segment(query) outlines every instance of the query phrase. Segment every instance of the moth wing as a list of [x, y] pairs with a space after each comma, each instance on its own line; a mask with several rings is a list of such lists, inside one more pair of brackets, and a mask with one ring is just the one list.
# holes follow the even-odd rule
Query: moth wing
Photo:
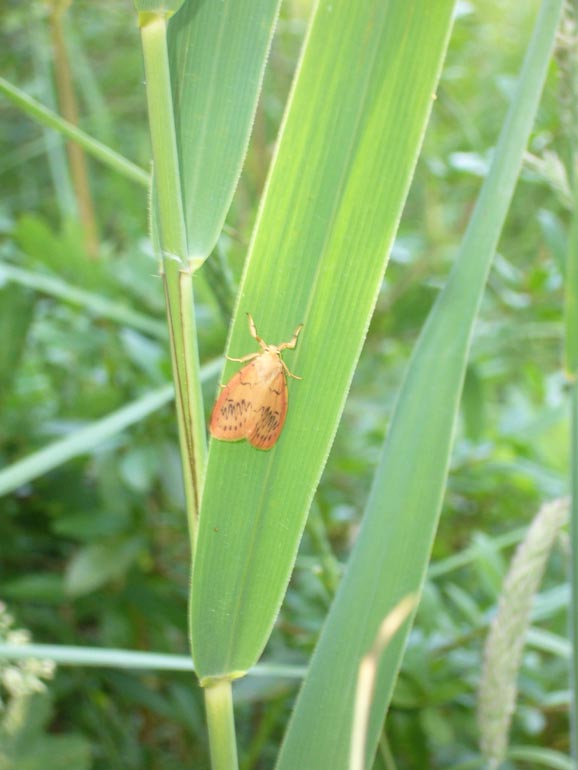
[[285, 373], [281, 367], [274, 377], [264, 386], [256, 392], [253, 406], [254, 412], [247, 420], [245, 434], [249, 442], [258, 449], [268, 450], [276, 443], [284, 424], [287, 412], [288, 402], [288, 391]]
[[217, 399], [212, 412], [209, 427], [211, 435], [218, 439], [229, 441], [237, 441], [245, 438], [247, 434], [247, 424], [254, 420], [255, 398], [259, 391], [259, 382], [254, 362], [245, 366], [236, 373], [222, 390]]

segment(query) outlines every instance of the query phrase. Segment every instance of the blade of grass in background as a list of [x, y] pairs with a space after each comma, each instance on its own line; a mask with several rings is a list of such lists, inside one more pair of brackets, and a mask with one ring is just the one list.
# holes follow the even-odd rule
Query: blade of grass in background
[[189, 253], [191, 259], [204, 260], [213, 249], [220, 233], [239, 177], [251, 130], [280, 1], [274, 0], [235, 0], [231, 2], [193, 2], [189, 0], [170, 21], [168, 35], [172, 87]]
[[508, 753], [508, 759], [525, 763], [527, 767], [534, 768], [542, 767], [551, 770], [575, 770], [576, 765], [571, 758], [557, 751], [541, 748], [537, 746], [517, 746], [510, 749]]
[[[35, 658], [52, 660], [60, 665], [121, 668], [175, 671], [194, 671], [194, 666], [190, 655], [169, 654], [110, 648], [102, 648], [82, 646], [39, 644], [28, 643], [22, 644], [0, 643], [0, 660], [13, 660]], [[302, 679], [306, 670], [303, 666], [284, 664], [261, 664], [251, 670], [251, 675], [259, 677], [279, 677], [291, 679]]]
[[173, 385], [165, 385], [130, 404], [79, 430], [64, 438], [50, 444], [1, 470], [0, 471], [0, 495], [6, 494], [59, 466], [73, 458], [92, 451], [100, 444], [121, 432], [131, 425], [141, 421], [149, 414], [171, 401], [174, 395]]
[[[200, 677], [233, 676], [252, 667], [266, 642], [286, 588], [310, 503], [328, 454], [372, 312], [431, 107], [451, 22], [452, 0], [394, 3], [381, 0], [360, 0], [355, 3], [320, 3], [308, 34], [247, 264], [228, 353], [236, 357], [256, 349], [247, 329], [246, 311], [253, 315], [260, 335], [271, 344], [288, 340], [299, 322], [305, 322], [296, 351], [284, 354], [289, 368], [304, 380], [289, 382], [289, 412], [285, 429], [274, 449], [264, 453], [244, 443], [211, 442], [192, 585], [192, 653]], [[227, 376], [239, 366], [227, 364]]]
[[[299, 697], [281, 751], [278, 770], [306, 767], [310, 770], [345, 770], [351, 732], [354, 694], [359, 663], [371, 645], [381, 621], [404, 596], [421, 591], [442, 502], [452, 442], [474, 320], [515, 185], [545, 79], [563, 0], [544, 0], [517, 89], [491, 165], [452, 272], [429, 317], [412, 356], [390, 426], [357, 542], [311, 663], [310, 669]], [[408, 623], [387, 648], [380, 663], [367, 743], [367, 764], [372, 760], [387, 710], [409, 628]]]
[[106, 318], [135, 329], [139, 330], [156, 338], [166, 339], [167, 335], [166, 324], [134, 309], [116, 300], [110, 299], [106, 295], [87, 291], [71, 284], [55, 276], [49, 275], [19, 267], [7, 262], [0, 261], [0, 281], [12, 282], [60, 299], [82, 308], [100, 318]]
[[[571, 424], [570, 479], [571, 501], [570, 528], [570, 569], [571, 597], [569, 615], [570, 636], [572, 644], [571, 679], [570, 685], [571, 693], [570, 725], [572, 754], [575, 766], [578, 762], [578, 607], [578, 382], [574, 381], [571, 387], [570, 399], [571, 403]], [[577, 329], [567, 330], [568, 334], [577, 335]], [[574, 253], [573, 258], [578, 262], [578, 254]]]
[[[101, 444], [109, 440], [132, 425], [137, 423], [172, 400], [174, 396], [174, 389], [172, 385], [166, 385], [149, 393], [126, 406], [60, 440], [50, 444], [5, 468], [0, 471], [0, 495], [6, 494], [59, 466], [73, 458], [93, 451]], [[221, 358], [202, 366], [200, 378], [204, 381], [216, 376], [222, 365]]]
[[[57, 0], [47, 0], [45, 4], [49, 31], [49, 37], [52, 49], [53, 75], [59, 110], [67, 121], [74, 126], [78, 126], [80, 112], [76, 86], [72, 73], [71, 60], [66, 40], [66, 20], [70, 3]], [[93, 195], [89, 181], [88, 165], [84, 150], [78, 142], [68, 141], [66, 145], [66, 152], [75, 202], [75, 217], [81, 226], [85, 253], [92, 258], [98, 258], [100, 250], [99, 225], [97, 219]]]
[[564, 299], [565, 333], [564, 366], [570, 386], [570, 418], [571, 422], [570, 473], [571, 508], [570, 523], [570, 571], [571, 599], [569, 613], [569, 625], [572, 653], [570, 682], [571, 698], [570, 721], [571, 748], [574, 765], [578, 765], [578, 182], [576, 170], [578, 159], [578, 54], [576, 44], [576, 22], [578, 18], [578, 0], [571, 0], [567, 5], [559, 57], [561, 65], [561, 111], [566, 117], [567, 171], [573, 194], [573, 207], [565, 254], [565, 294]]
[[[52, 179], [52, 187], [59, 209], [61, 221], [66, 221], [73, 218], [75, 204], [71, 181], [66, 159], [66, 152], [64, 138], [60, 132], [44, 125], [42, 131], [44, 148]], [[42, 103], [47, 110], [55, 110], [56, 96], [51, 68], [51, 58], [49, 50], [47, 31], [44, 21], [39, 20], [32, 24], [28, 32], [31, 43], [31, 54], [34, 65], [34, 78], [37, 85], [37, 95], [41, 97]], [[61, 119], [52, 111], [51, 115]]]
[[0, 76], [0, 91], [24, 112], [41, 125], [57, 130], [64, 136], [80, 145], [88, 153], [123, 176], [146, 187], [151, 181], [148, 173], [121, 155], [92, 137], [81, 129], [66, 120], [31, 97], [26, 93], [4, 79]]
[[21, 287], [3, 287], [0, 280], [0, 338], [3, 342], [0, 348], [0, 402], [4, 402], [7, 395], [10, 391], [24, 353], [26, 340], [33, 321], [36, 303], [35, 295]]

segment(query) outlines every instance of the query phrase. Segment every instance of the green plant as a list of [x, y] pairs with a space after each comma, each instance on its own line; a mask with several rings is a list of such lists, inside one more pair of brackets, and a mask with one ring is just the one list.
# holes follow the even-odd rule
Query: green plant
[[[212, 442], [206, 457], [204, 405], [212, 396], [201, 391], [203, 350], [218, 351], [203, 309], [227, 306], [227, 266], [212, 257], [240, 173], [279, 3], [187, 3], [137, 2], [143, 47], [154, 166], [149, 209], [153, 247], [162, 266], [193, 569], [190, 605], [192, 656], [205, 689], [213, 767], [237, 766], [230, 682], [254, 667], [269, 639], [292, 570], [305, 522], [334, 438], [372, 314], [425, 131], [450, 32], [453, 2], [396, 4], [364, 0], [353, 7], [320, 3], [314, 8], [246, 260], [227, 350], [232, 357], [246, 353], [246, 313], [251, 312], [264, 339], [279, 343], [304, 322], [298, 347], [286, 359], [304, 381], [290, 384], [289, 420], [277, 445], [267, 454], [246, 445]], [[327, 534], [331, 492], [321, 490], [307, 537], [322, 558], [323, 607], [332, 606], [281, 749], [279, 768], [346, 767], [357, 671], [383, 620], [401, 599], [422, 590], [442, 502], [464, 381], [464, 413], [468, 438], [482, 435], [483, 344], [466, 371], [477, 312], [522, 161], [549, 62], [561, 2], [545, 0], [495, 156], [449, 280], [433, 306], [401, 387], [357, 541], [335, 599], [333, 595], [340, 571]], [[77, 260], [84, 241], [70, 224], [51, 237], [51, 229], [29, 220], [15, 228], [15, 243], [43, 266], [6, 264], [3, 278], [78, 306], [100, 320], [102, 337], [87, 334], [86, 364], [106, 352], [109, 370], [124, 372], [83, 414], [100, 418], [103, 404], [113, 413], [0, 472], [2, 490], [20, 488], [48, 470], [60, 473], [63, 460], [90, 455], [98, 493], [77, 495], [86, 515], [55, 518], [60, 534], [81, 540], [82, 548], [68, 559], [67, 579], [12, 584], [13, 595], [32, 596], [40, 587], [57, 602], [67, 600], [92, 617], [95, 589], [126, 581], [147, 621], [137, 639], [147, 646], [167, 643], [182, 617], [187, 582], [178, 537], [153, 539], [155, 559], [179, 591], [180, 613], [165, 601], [166, 589], [155, 584], [153, 570], [134, 576], [149, 557], [147, 525], [170, 498], [175, 513], [184, 504], [175, 478], [176, 451], [140, 420], [170, 401], [158, 289], [142, 291], [134, 277], [143, 271], [132, 261], [123, 276], [113, 261], [97, 266]], [[394, 753], [384, 743], [382, 725], [391, 697], [410, 627], [407, 622], [382, 653], [367, 730], [367, 766], [376, 751], [392, 767]], [[82, 132], [56, 119], [4, 81], [1, 90], [40, 122], [58, 128], [134, 183], [149, 178]], [[162, 713], [178, 702], [186, 715], [199, 709], [188, 682], [172, 682], [166, 701], [153, 699], [145, 688], [127, 687], [133, 698]], [[382, 443], [382, 369], [373, 411], [361, 404], [374, 450]], [[470, 615], [471, 633], [477, 633], [480, 612], [474, 600], [450, 583], [451, 601]], [[360, 489], [370, 476], [354, 451], [358, 434], [337, 436], [338, 446], [347, 445]], [[512, 272], [500, 256], [493, 288], [500, 301], [507, 299]], [[109, 620], [108, 640], [132, 639], [120, 605]], [[426, 286], [409, 321], [413, 330], [423, 322], [434, 292]], [[120, 441], [120, 461], [95, 454], [96, 441]], [[420, 674], [410, 639], [406, 667], [417, 682]], [[128, 424], [142, 430], [133, 445], [121, 446]], [[108, 506], [116, 513], [93, 520], [86, 512]], [[120, 345], [108, 331], [106, 324], [121, 325]], [[28, 316], [22, 312], [20, 338], [28, 333]], [[64, 246], [70, 259], [65, 271], [59, 263]], [[246, 756], [258, 757], [258, 734]], [[320, 587], [299, 575], [315, 597]], [[116, 666], [127, 666], [127, 658], [115, 653]], [[384, 335], [378, 330], [370, 341], [379, 346]], [[554, 242], [556, 222], [545, 223]], [[413, 691], [404, 702], [420, 703]], [[130, 762], [139, 766], [134, 744]]]

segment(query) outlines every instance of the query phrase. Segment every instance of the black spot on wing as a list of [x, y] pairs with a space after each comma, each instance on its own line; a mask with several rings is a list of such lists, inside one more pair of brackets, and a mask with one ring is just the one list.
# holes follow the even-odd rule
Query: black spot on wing
[[251, 443], [258, 448], [268, 448], [272, 445], [271, 441], [279, 433], [282, 420], [280, 412], [268, 406], [262, 406], [256, 411], [260, 412], [256, 425], [248, 437]]
[[260, 407], [261, 415], [259, 419], [258, 428], [259, 431], [270, 435], [278, 428], [280, 421], [280, 411], [271, 409], [268, 405]]
[[252, 407], [252, 402], [245, 399], [233, 400], [235, 399], [227, 399], [221, 407], [220, 409], [220, 413], [223, 419], [228, 422], [235, 421], [235, 428], [239, 427], [240, 422], [247, 418], [245, 417]]

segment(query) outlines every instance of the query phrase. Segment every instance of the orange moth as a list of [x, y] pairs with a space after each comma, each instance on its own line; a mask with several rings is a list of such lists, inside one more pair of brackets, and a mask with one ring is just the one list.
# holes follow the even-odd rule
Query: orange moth
[[215, 438], [227, 441], [235, 441], [246, 439], [257, 449], [268, 450], [276, 443], [284, 424], [287, 412], [288, 400], [287, 375], [295, 379], [301, 379], [289, 371], [281, 356], [283, 350], [295, 348], [302, 324], [295, 331], [292, 339], [277, 346], [268, 344], [258, 335], [252, 316], [247, 313], [250, 333], [260, 346], [261, 351], [238, 358], [228, 358], [228, 360], [240, 362], [249, 362], [238, 371], [223, 388], [216, 401], [210, 420], [210, 432]]

